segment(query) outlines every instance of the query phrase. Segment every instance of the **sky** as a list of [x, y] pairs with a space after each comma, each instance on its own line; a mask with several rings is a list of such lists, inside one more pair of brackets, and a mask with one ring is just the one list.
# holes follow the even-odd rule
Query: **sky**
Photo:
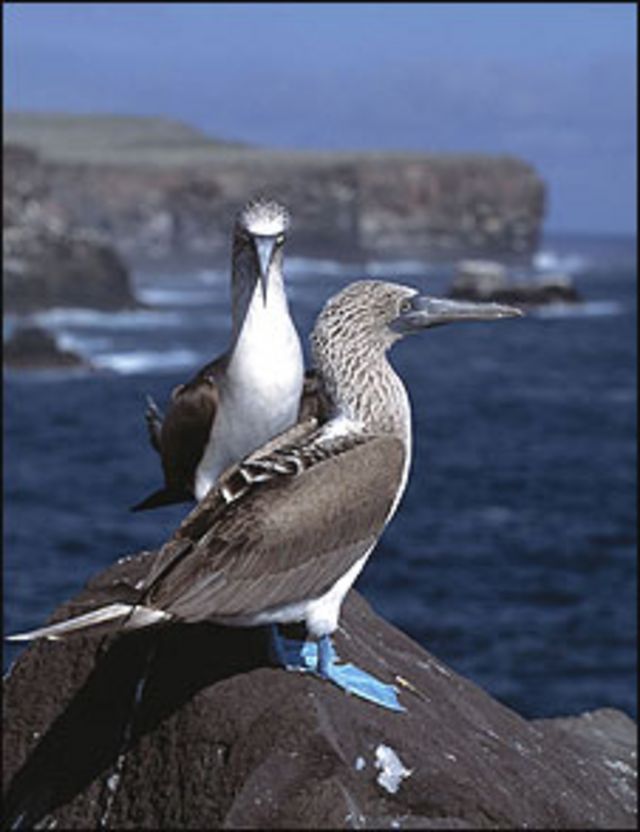
[[547, 231], [635, 233], [637, 218], [636, 180], [637, 174], [637, 11], [634, 3], [192, 3], [4, 3], [4, 105], [7, 110], [160, 115], [182, 120], [218, 137], [278, 148], [341, 149], [383, 149], [510, 154], [531, 162], [549, 185]]

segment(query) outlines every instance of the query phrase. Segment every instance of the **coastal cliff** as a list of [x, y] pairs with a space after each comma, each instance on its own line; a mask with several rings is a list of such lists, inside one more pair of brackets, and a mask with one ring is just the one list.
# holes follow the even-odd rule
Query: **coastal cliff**
[[[357, 260], [396, 258], [452, 259], [461, 256], [493, 257], [526, 263], [537, 248], [545, 206], [545, 186], [533, 168], [524, 161], [504, 156], [358, 152], [320, 152], [262, 149], [215, 141], [189, 127], [160, 119], [9, 114], [5, 115], [5, 142], [38, 152], [49, 188], [39, 203], [41, 210], [71, 225], [96, 230], [131, 263], [175, 261], [227, 262], [230, 225], [237, 209], [250, 195], [267, 194], [286, 203], [294, 217], [290, 251], [298, 255]], [[5, 161], [5, 193], [20, 186], [26, 170], [17, 173], [10, 154]]]
[[132, 308], [137, 305], [131, 288], [128, 270], [118, 251], [99, 230], [76, 218], [69, 217], [60, 206], [47, 167], [32, 150], [18, 146], [5, 146], [3, 156], [4, 165], [3, 208], [3, 301], [7, 312], [24, 314], [54, 306], [81, 307], [109, 310]]
[[[321, 679], [268, 666], [265, 631], [228, 629], [211, 625], [176, 625], [106, 640], [86, 635], [66, 642], [38, 642], [18, 659], [5, 680], [4, 734], [5, 824], [14, 828], [245, 828], [600, 829], [636, 828], [635, 724], [622, 712], [604, 708], [569, 718], [526, 720], [453, 671], [374, 613], [355, 591], [346, 600], [336, 643], [339, 656], [398, 686], [405, 713], [391, 712], [352, 696]], [[132, 592], [156, 553], [145, 552], [123, 560], [95, 578], [79, 596], [56, 611], [53, 620], [82, 612], [105, 600], [114, 588]]]

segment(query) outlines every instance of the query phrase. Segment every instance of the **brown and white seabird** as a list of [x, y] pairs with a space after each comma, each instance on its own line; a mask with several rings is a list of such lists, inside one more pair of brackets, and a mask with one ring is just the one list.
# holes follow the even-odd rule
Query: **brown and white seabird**
[[393, 709], [400, 709], [394, 686], [386, 685], [353, 666], [338, 663], [329, 637], [337, 627], [342, 602], [395, 511], [407, 482], [411, 453], [411, 414], [407, 391], [385, 356], [389, 348], [404, 335], [453, 321], [505, 319], [522, 313], [512, 307], [445, 300], [420, 295], [412, 288], [390, 282], [362, 281], [352, 284], [328, 301], [316, 323], [310, 340], [320, 383], [330, 416], [321, 426], [314, 419], [298, 424], [228, 470], [163, 547], [148, 574], [137, 604], [118, 602], [72, 619], [11, 638], [57, 638], [95, 626], [133, 629], [158, 623], [211, 621], [230, 626], [272, 625], [304, 622], [309, 639], [293, 656], [290, 643], [278, 653], [286, 666], [311, 671], [360, 696]]
[[160, 453], [166, 485], [132, 508], [137, 511], [204, 497], [222, 471], [294, 423], [298, 417], [304, 374], [302, 351], [296, 330], [290, 316], [283, 278], [283, 248], [290, 221], [287, 210], [274, 201], [260, 199], [249, 202], [238, 215], [234, 228], [232, 254], [232, 339], [228, 351], [200, 369], [192, 379], [173, 390], [169, 408], [163, 420], [151, 400], [146, 415], [152, 444]]

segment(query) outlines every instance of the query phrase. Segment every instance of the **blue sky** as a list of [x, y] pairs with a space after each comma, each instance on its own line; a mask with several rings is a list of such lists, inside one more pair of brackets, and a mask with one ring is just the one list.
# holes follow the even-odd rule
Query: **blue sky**
[[568, 231], [633, 232], [637, 223], [636, 186], [637, 111], [636, 107], [637, 15], [634, 3], [525, 4], [279, 3], [4, 4], [4, 88], [6, 109], [165, 115], [189, 122], [214, 135], [284, 148], [398, 149], [508, 153], [531, 161], [551, 186], [547, 229]]

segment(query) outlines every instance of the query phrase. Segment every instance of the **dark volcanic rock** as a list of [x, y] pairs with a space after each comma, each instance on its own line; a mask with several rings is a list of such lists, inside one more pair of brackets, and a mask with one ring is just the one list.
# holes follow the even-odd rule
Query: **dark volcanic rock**
[[23, 148], [4, 147], [5, 167], [3, 229], [3, 298], [6, 310], [20, 314], [54, 306], [72, 306], [111, 310], [136, 307], [130, 284], [128, 271], [116, 250], [94, 229], [87, 229], [81, 217], [66, 218], [52, 195], [48, 168], [34, 154]]
[[136, 304], [130, 289], [128, 271], [114, 249], [98, 239], [93, 239], [87, 235], [69, 231], [59, 234], [51, 234], [25, 229], [5, 230], [5, 243], [12, 247], [5, 258], [3, 271], [5, 308], [9, 311], [23, 313], [55, 306], [84, 307], [106, 310], [133, 308]]
[[570, 279], [563, 275], [543, 275], [532, 281], [524, 282], [510, 281], [506, 267], [501, 264], [490, 261], [478, 261], [472, 260], [459, 262], [449, 293], [451, 298], [485, 302], [492, 302], [530, 306], [544, 305], [550, 303], [576, 303], [581, 301], [580, 295]]
[[[26, 827], [91, 828], [517, 828], [635, 828], [634, 724], [620, 712], [604, 711], [558, 720], [525, 720], [449, 669], [375, 614], [356, 593], [349, 594], [336, 642], [340, 655], [389, 681], [397, 679], [406, 713], [393, 713], [352, 697], [320, 679], [268, 667], [262, 630], [228, 630], [210, 625], [173, 626], [105, 641], [96, 636], [33, 645], [16, 663], [5, 681], [4, 728], [5, 821]], [[57, 610], [56, 619], [96, 604], [116, 583], [125, 595], [145, 571], [153, 553], [143, 553], [104, 572], [76, 600]]]
[[32, 325], [25, 325], [17, 328], [3, 345], [3, 363], [7, 366], [18, 369], [34, 369], [89, 366], [83, 358], [72, 351], [61, 349], [58, 345], [53, 335], [40, 327]]

